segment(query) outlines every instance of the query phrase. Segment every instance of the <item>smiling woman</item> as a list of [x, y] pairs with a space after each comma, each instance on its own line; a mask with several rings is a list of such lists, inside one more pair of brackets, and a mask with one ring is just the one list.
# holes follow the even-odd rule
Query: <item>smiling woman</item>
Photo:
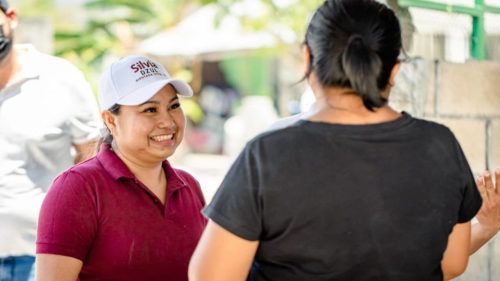
[[192, 90], [185, 82], [173, 79], [162, 66], [146, 57], [138, 56], [129, 56], [111, 65], [102, 76], [99, 97], [103, 110], [101, 114], [109, 136], [105, 138], [96, 157], [65, 172], [56, 179], [43, 204], [39, 221], [37, 243], [37, 280], [148, 280], [187, 280], [187, 268], [189, 260], [206, 222], [200, 212], [205, 203], [198, 182], [186, 172], [172, 168], [166, 159], [173, 154], [183, 138], [185, 119], [178, 96], [192, 96]]
[[114, 136], [115, 142], [112, 146], [115, 151], [127, 164], [132, 165], [135, 163], [139, 165], [154, 165], [173, 154], [176, 148], [182, 141], [185, 123], [185, 118], [178, 99], [175, 88], [170, 85], [166, 85], [149, 100], [139, 105], [133, 106], [122, 105], [118, 114], [114, 114], [109, 111], [104, 111], [102, 115], [105, 123], [110, 132]]

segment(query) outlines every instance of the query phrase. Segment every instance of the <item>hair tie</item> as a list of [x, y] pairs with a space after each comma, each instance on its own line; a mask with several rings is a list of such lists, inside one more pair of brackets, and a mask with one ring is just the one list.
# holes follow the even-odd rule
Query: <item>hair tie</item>
[[364, 43], [363, 37], [361, 35], [357, 34], [354, 34], [350, 36], [347, 42], [347, 45], [350, 45], [356, 41], [358, 41], [362, 43]]

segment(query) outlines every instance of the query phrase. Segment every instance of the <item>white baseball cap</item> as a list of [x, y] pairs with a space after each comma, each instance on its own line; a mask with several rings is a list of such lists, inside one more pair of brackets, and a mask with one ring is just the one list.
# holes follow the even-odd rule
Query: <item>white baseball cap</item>
[[186, 82], [172, 78], [162, 65], [144, 56], [132, 55], [123, 58], [110, 65], [101, 76], [99, 91], [99, 101], [102, 110], [107, 110], [116, 104], [125, 105], [138, 105], [144, 103], [152, 97], [167, 84], [171, 84], [180, 96], [192, 96], [193, 92], [191, 88]]

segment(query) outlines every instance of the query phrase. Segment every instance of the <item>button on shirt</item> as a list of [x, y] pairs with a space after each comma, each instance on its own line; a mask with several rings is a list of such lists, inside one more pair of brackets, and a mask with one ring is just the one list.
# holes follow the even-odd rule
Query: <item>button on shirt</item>
[[83, 267], [78, 280], [153, 280], [172, 280], [187, 281], [187, 271], [189, 260], [205, 226], [206, 220], [200, 212], [205, 203], [198, 182], [186, 172], [172, 168], [167, 161], [162, 162], [167, 178], [167, 200], [165, 205], [145, 186], [136, 178], [112, 150], [109, 145], [103, 145], [97, 156], [67, 171], [57, 178], [47, 195], [41, 210], [38, 232], [37, 253], [43, 253], [70, 256], [83, 261]]

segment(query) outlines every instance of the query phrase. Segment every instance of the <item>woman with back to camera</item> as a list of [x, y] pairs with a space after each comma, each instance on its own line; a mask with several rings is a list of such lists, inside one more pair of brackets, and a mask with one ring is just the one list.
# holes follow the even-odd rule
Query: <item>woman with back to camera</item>
[[102, 118], [110, 134], [101, 146], [97, 156], [66, 171], [55, 180], [42, 206], [37, 234], [36, 281], [99, 280], [134, 281], [141, 280], [162, 281], [166, 280], [187, 281], [188, 262], [205, 225], [206, 221], [200, 213], [204, 201], [198, 182], [186, 172], [172, 168], [166, 158], [172, 155], [183, 138], [185, 118], [177, 96], [192, 96], [192, 90], [185, 82], [172, 79], [161, 65], [144, 56], [129, 56], [112, 64], [102, 76], [99, 96], [102, 109]]
[[481, 200], [468, 164], [458, 143], [449, 129], [438, 124], [413, 118], [409, 114], [397, 112], [386, 104], [398, 69], [401, 40], [399, 23], [393, 12], [384, 5], [372, 0], [327, 0], [313, 15], [305, 37], [305, 56], [309, 67], [306, 76], [318, 99], [315, 112], [307, 119], [283, 129], [262, 134], [249, 142], [229, 171], [214, 198], [204, 212], [210, 220], [190, 263], [190, 281], [215, 281], [261, 280], [314, 281], [443, 281], [458, 276], [465, 270], [468, 260], [470, 241], [470, 221], [481, 206]]

